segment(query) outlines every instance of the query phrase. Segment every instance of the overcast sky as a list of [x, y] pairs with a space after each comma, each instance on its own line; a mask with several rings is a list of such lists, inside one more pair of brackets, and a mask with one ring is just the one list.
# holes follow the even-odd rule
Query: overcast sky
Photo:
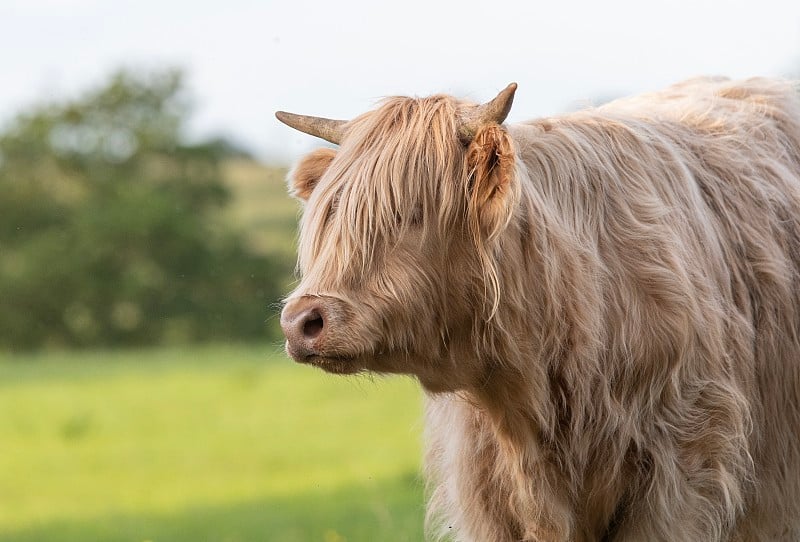
[[272, 115], [277, 109], [346, 119], [373, 107], [381, 97], [389, 95], [422, 95], [444, 92], [486, 101], [512, 80], [520, 83], [510, 121], [554, 114], [593, 99], [652, 90], [687, 77], [704, 74], [733, 76], [782, 75], [800, 71], [800, 0], [761, 0], [757, 2], [696, 0], [657, 2], [638, 0], [592, 1], [497, 1], [465, 2], [406, 1], [396, 2], [227, 0], [223, 2], [152, 0], [0, 0], [0, 122], [27, 104], [68, 95], [95, 84], [117, 67], [179, 66], [185, 68], [196, 103], [192, 134], [198, 137], [216, 133], [232, 136], [262, 157], [291, 160], [319, 143], [280, 125]]

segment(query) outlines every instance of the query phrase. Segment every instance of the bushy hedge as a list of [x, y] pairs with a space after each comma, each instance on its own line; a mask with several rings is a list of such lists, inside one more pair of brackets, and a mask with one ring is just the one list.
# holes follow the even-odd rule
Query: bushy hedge
[[41, 105], [16, 117], [0, 135], [0, 349], [16, 349], [52, 345], [74, 346], [159, 343], [215, 339], [252, 339], [265, 337], [265, 322], [287, 271], [265, 257], [248, 251], [240, 235], [219, 218], [229, 196], [220, 174], [220, 163], [234, 151], [222, 142], [188, 143], [183, 135], [189, 113], [179, 72], [161, 72], [142, 75], [118, 73], [104, 86], [72, 101]]

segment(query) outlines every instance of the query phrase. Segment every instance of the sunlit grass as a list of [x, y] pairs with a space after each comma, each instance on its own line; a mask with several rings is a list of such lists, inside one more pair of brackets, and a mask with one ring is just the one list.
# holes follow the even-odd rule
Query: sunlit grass
[[234, 346], [4, 357], [0, 362], [0, 541], [130, 541], [265, 540], [288, 541], [421, 540], [423, 497], [417, 474], [419, 461], [420, 399], [416, 385], [407, 379], [341, 379], [289, 362], [272, 347]]

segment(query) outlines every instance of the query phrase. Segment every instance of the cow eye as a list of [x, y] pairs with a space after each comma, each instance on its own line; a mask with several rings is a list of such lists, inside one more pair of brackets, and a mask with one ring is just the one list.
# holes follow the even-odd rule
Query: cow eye
[[395, 219], [397, 224], [401, 225], [404, 223], [411, 227], [416, 227], [421, 225], [423, 215], [421, 206], [417, 205], [405, 213], [398, 211], [395, 212]]
[[410, 226], [420, 226], [422, 223], [423, 213], [421, 205], [415, 205], [412, 211], [410, 218]]
[[341, 189], [335, 193], [333, 197], [329, 203], [326, 214], [326, 223], [330, 223], [332, 220], [338, 209], [341, 197]]

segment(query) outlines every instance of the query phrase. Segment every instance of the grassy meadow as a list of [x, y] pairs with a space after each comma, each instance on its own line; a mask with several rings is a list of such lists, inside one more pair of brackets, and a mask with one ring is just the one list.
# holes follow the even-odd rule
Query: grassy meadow
[[3, 542], [170, 541], [322, 541], [416, 541], [422, 539], [423, 491], [418, 475], [420, 452], [420, 392], [410, 379], [337, 378], [288, 361], [274, 346], [207, 346], [0, 356], [0, 538]]

